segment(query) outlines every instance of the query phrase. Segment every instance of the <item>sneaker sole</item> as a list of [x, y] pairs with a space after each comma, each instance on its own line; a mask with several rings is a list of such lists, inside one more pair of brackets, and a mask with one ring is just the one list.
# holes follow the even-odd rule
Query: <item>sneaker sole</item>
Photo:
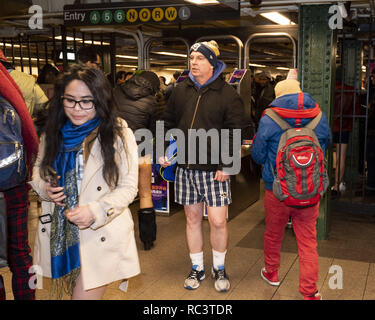
[[261, 269], [261, 275], [262, 279], [268, 283], [269, 284], [273, 286], [278, 286], [280, 285], [280, 281], [276, 282], [272, 282], [267, 279], [263, 274], [263, 270], [265, 269]]
[[[216, 290], [216, 291], [221, 292], [225, 292], [229, 291], [230, 287], [230, 283], [229, 282], [229, 287], [226, 289], [221, 289], [217, 287], [217, 286], [215, 282], [214, 286]], [[214, 280], [215, 278], [215, 274], [213, 270], [211, 270], [211, 275]]]
[[200, 284], [200, 282], [204, 280], [205, 279], [205, 275], [203, 275], [199, 280], [199, 281], [198, 285], [194, 287], [189, 286], [185, 286], [184, 284], [184, 288], [188, 290], [194, 290], [198, 288], [199, 288]]

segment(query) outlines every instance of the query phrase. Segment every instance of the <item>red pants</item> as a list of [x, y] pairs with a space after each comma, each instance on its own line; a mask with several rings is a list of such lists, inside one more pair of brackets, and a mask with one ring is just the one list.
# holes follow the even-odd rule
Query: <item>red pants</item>
[[279, 269], [280, 265], [280, 251], [286, 225], [290, 215], [292, 219], [293, 227], [297, 242], [300, 268], [299, 286], [299, 290], [302, 295], [312, 295], [318, 291], [316, 285], [318, 278], [318, 260], [316, 230], [316, 223], [319, 213], [319, 203], [312, 207], [301, 209], [297, 209], [289, 207], [275, 197], [272, 191], [266, 190], [264, 202], [266, 217], [266, 229], [264, 235], [264, 253], [265, 265], [267, 272], [272, 272]]
[[[7, 207], [8, 221], [8, 261], [9, 267], [12, 273], [12, 287], [15, 300], [35, 300], [35, 290], [30, 288], [29, 281], [33, 274], [29, 274], [29, 270], [32, 265], [32, 259], [30, 255], [31, 251], [28, 242], [28, 228], [27, 223], [29, 202], [28, 204], [28, 191], [29, 187], [24, 183], [16, 187], [5, 191], [4, 192]], [[0, 300], [5, 300], [5, 290], [2, 276], [0, 274]]]

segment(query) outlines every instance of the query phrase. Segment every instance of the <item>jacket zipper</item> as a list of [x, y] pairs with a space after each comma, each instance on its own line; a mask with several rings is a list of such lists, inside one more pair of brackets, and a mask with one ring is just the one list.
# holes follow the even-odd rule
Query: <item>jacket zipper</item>
[[[201, 93], [198, 97], [196, 104], [195, 109], [192, 120], [189, 131], [188, 140], [188, 147], [189, 145], [191, 130], [194, 124], [196, 116], [197, 111], [201, 97]], [[188, 163], [187, 168], [188, 170], [190, 166], [190, 165]]]

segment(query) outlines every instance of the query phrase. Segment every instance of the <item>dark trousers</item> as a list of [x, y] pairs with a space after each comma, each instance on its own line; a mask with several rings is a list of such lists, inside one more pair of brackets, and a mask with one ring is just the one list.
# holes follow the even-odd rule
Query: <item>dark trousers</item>
[[[8, 238], [8, 264], [12, 274], [12, 288], [15, 300], [35, 300], [35, 290], [30, 288], [29, 281], [33, 274], [29, 274], [29, 270], [32, 265], [32, 259], [30, 255], [31, 250], [28, 243], [28, 225], [27, 227], [29, 202], [28, 199], [28, 188], [25, 182], [22, 184], [9, 190], [3, 191], [5, 197], [7, 208]], [[5, 300], [5, 291], [3, 279], [0, 274], [0, 300]]]

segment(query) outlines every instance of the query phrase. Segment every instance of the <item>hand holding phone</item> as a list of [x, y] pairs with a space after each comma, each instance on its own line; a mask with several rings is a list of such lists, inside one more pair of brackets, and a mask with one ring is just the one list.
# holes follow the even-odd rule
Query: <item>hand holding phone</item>
[[47, 165], [48, 175], [48, 181], [52, 187], [58, 187], [58, 181], [59, 177], [57, 173], [52, 167], [48, 166]]
[[46, 185], [46, 192], [50, 199], [58, 205], [63, 207], [66, 205], [62, 202], [66, 197], [63, 192], [64, 188], [59, 186], [58, 183], [58, 179], [60, 178], [55, 170], [51, 167], [47, 167], [48, 173], [48, 182]]

